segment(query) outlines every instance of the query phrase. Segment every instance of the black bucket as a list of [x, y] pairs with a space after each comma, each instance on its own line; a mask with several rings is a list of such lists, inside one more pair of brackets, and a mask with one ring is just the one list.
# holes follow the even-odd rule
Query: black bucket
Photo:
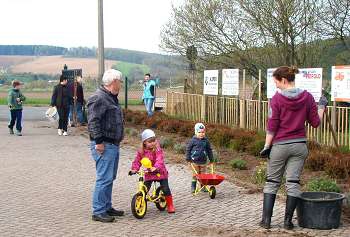
[[331, 192], [305, 192], [301, 194], [301, 196], [297, 208], [298, 223], [300, 227], [315, 229], [334, 229], [338, 228], [340, 224], [342, 204], [345, 195], [337, 193]]

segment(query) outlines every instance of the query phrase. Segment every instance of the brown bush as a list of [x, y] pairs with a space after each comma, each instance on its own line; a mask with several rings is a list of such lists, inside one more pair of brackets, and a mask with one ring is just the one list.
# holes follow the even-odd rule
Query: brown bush
[[325, 164], [326, 162], [332, 158], [332, 156], [330, 153], [320, 150], [312, 150], [312, 148], [310, 148], [309, 155], [306, 160], [305, 167], [313, 171], [320, 171], [324, 170]]
[[339, 154], [334, 155], [329, 159], [326, 162], [324, 166], [324, 169], [326, 173], [330, 176], [334, 178], [344, 179], [345, 178], [349, 178], [350, 170], [350, 156], [348, 155], [344, 155], [337, 153]]
[[321, 148], [321, 146], [318, 142], [314, 141], [308, 141], [307, 144], [309, 151], [319, 151]]

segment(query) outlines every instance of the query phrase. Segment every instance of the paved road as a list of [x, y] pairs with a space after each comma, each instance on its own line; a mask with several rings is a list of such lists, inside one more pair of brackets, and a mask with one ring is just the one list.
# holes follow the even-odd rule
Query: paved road
[[[23, 113], [23, 117], [25, 121], [38, 121], [45, 120], [45, 113], [48, 108], [49, 107], [34, 107], [24, 106]], [[7, 106], [5, 105], [0, 105], [0, 121], [8, 121], [9, 119], [9, 111]]]
[[0, 122], [1, 151], [0, 156], [0, 236], [8, 237], [19, 236], [154, 236], [252, 236], [350, 236], [349, 226], [330, 231], [320, 231], [301, 229], [294, 231], [286, 232], [279, 228], [282, 224], [284, 204], [278, 202], [275, 208], [272, 231], [261, 230], [257, 225], [261, 214], [262, 194], [245, 194], [244, 190], [231, 183], [225, 181], [217, 187], [217, 198], [211, 201], [206, 193], [195, 197], [189, 193], [190, 175], [186, 167], [176, 164], [168, 164], [170, 175], [170, 186], [174, 195], [176, 211], [175, 215], [170, 215], [165, 212], [159, 212], [154, 205], [150, 204], [147, 214], [143, 220], [138, 220], [133, 217], [130, 210], [130, 200], [136, 189], [137, 178], [126, 176], [136, 149], [129, 145], [130, 141], [126, 140], [122, 146], [118, 177], [113, 192], [113, 206], [126, 210], [126, 216], [119, 218], [113, 223], [100, 223], [91, 221], [91, 198], [94, 180], [94, 164], [90, 158], [88, 140], [84, 137], [78, 134], [60, 138], [50, 123], [43, 121], [25, 121], [24, 137], [18, 137], [7, 134], [6, 122]]

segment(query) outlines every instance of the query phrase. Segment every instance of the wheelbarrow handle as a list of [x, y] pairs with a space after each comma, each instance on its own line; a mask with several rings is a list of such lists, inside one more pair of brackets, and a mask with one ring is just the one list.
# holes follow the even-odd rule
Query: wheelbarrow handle
[[[211, 172], [213, 175], [214, 173], [214, 163], [210, 163], [207, 165], [204, 166], [210, 166]], [[191, 161], [191, 166], [195, 174], [199, 174], [198, 173], [194, 166], [192, 162]]]

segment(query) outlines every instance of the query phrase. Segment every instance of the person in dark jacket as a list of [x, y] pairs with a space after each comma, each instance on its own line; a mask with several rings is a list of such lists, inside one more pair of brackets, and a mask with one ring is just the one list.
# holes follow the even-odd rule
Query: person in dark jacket
[[298, 68], [283, 66], [276, 69], [273, 74], [273, 79], [277, 88], [281, 90], [275, 94], [270, 101], [269, 116], [267, 126], [265, 145], [263, 150], [259, 153], [263, 157], [268, 157], [267, 172], [267, 177], [264, 189], [263, 214], [260, 226], [269, 229], [271, 226], [271, 220], [276, 194], [281, 184], [284, 172], [286, 175], [286, 188], [287, 196], [284, 223], [284, 229], [293, 229], [294, 226], [292, 220], [294, 211], [301, 193], [300, 188], [300, 176], [303, 169], [304, 162], [308, 155], [308, 151], [305, 124], [307, 122], [314, 128], [318, 127], [322, 119], [325, 108], [328, 102], [324, 96], [320, 99], [318, 108], [312, 95], [306, 91], [295, 87], [295, 74], [298, 73]]
[[55, 106], [59, 115], [58, 129], [58, 133], [61, 137], [61, 135], [67, 136], [68, 135], [67, 130], [68, 122], [69, 110], [70, 106], [72, 103], [72, 96], [69, 89], [67, 85], [68, 80], [62, 74], [60, 78], [60, 83], [54, 87], [54, 88], [51, 100], [51, 106], [53, 107]]
[[22, 106], [22, 102], [26, 100], [26, 97], [21, 93], [20, 88], [22, 84], [20, 81], [16, 80], [15, 79], [12, 83], [13, 89], [12, 87], [9, 91], [7, 101], [8, 99], [8, 104], [10, 111], [11, 115], [11, 119], [8, 125], [9, 131], [10, 134], [14, 134], [13, 128], [16, 123], [16, 135], [18, 136], [22, 136], [22, 111], [23, 107]]
[[[212, 149], [209, 140], [206, 138], [205, 133], [205, 128], [204, 124], [200, 123], [196, 123], [198, 124], [195, 124], [195, 135], [192, 137], [187, 146], [186, 153], [186, 161], [193, 163], [196, 170], [198, 174], [205, 172], [205, 166], [209, 158], [210, 163], [214, 163], [214, 159]], [[194, 193], [197, 185], [197, 180], [195, 174], [195, 172], [193, 172], [193, 178], [191, 184], [191, 192]]]
[[123, 114], [117, 98], [122, 82], [122, 72], [113, 69], [109, 69], [104, 74], [102, 80], [103, 85], [89, 98], [87, 103], [88, 115], [88, 129], [91, 142], [90, 146], [92, 157], [95, 162], [96, 172], [96, 182], [93, 197], [92, 207], [93, 211], [92, 220], [104, 222], [113, 222], [116, 216], [124, 216], [124, 211], [113, 209], [111, 201], [113, 182], [116, 178], [119, 160], [119, 155], [120, 143], [124, 136], [124, 123]]
[[[83, 79], [81, 77], [77, 77], [76, 82], [76, 91], [75, 93], [74, 82], [70, 83], [68, 83], [68, 85], [70, 92], [73, 97], [73, 101], [71, 107], [70, 105], [69, 119], [72, 127], [76, 125], [73, 123], [74, 107], [74, 100], [76, 99], [75, 110], [77, 118], [77, 122], [81, 125], [84, 124], [83, 107], [85, 103], [84, 97], [84, 93], [81, 79]], [[76, 98], [73, 96], [76, 95]]]

